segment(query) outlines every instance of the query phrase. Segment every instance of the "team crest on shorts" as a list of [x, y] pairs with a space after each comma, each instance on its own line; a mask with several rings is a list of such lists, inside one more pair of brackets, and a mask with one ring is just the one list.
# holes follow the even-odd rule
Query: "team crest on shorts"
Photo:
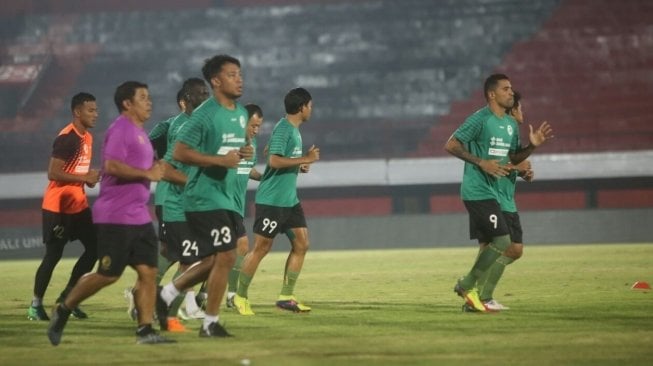
[[100, 264], [101, 268], [106, 271], [110, 269], [112, 261], [111, 262], [111, 257], [107, 255], [107, 256], [102, 257]]

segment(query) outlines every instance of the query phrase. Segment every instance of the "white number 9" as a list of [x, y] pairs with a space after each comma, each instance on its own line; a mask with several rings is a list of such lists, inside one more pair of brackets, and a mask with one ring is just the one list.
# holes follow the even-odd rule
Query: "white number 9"
[[497, 229], [498, 223], [498, 217], [494, 214], [493, 214], [489, 216], [489, 221], [493, 224], [493, 228], [496, 229]]

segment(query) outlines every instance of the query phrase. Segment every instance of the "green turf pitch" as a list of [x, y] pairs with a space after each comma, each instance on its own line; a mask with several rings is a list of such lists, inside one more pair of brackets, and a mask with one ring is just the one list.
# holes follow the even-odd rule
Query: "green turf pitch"
[[[37, 261], [0, 261], [0, 365], [242, 365], [245, 358], [254, 366], [277, 365], [647, 365], [653, 364], [653, 293], [633, 291], [629, 287], [636, 281], [653, 282], [653, 244], [593, 245], [526, 246], [524, 258], [509, 266], [495, 296], [512, 310], [490, 315], [460, 313], [461, 300], [451, 291], [455, 281], [470, 265], [476, 254], [475, 247], [418, 250], [340, 251], [309, 251], [296, 291], [297, 296], [314, 308], [311, 314], [285, 313], [275, 309], [274, 302], [279, 291], [285, 256], [274, 252], [263, 261], [249, 291], [255, 317], [241, 317], [223, 307], [221, 318], [235, 339], [199, 339], [199, 321], [186, 323], [192, 333], [170, 335], [179, 343], [168, 345], [135, 345], [135, 324], [127, 317], [123, 289], [133, 283], [135, 273], [129, 268], [122, 279], [83, 304], [91, 319], [83, 321], [70, 319], [59, 347], [51, 347], [45, 334], [46, 323], [26, 320]], [[56, 270], [45, 300], [51, 306], [65, 282], [74, 262], [65, 259]]]

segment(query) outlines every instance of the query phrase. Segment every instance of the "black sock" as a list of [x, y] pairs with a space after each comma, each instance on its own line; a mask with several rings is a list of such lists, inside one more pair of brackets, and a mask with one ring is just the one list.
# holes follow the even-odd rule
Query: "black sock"
[[138, 325], [140, 326], [137, 328], [136, 335], [139, 336], [145, 336], [149, 334], [154, 333], [154, 331], [151, 325], [152, 324], [146, 324], [142, 325]]

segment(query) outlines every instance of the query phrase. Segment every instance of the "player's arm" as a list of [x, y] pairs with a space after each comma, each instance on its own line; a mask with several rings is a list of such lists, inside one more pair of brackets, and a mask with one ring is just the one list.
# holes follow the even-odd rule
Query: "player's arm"
[[320, 159], [320, 149], [312, 145], [309, 149], [307, 154], [301, 157], [297, 158], [290, 158], [275, 154], [271, 154], [269, 158], [269, 164], [271, 168], [276, 169], [281, 169], [295, 167], [306, 164], [310, 164]]
[[509, 172], [509, 168], [499, 164], [499, 160], [484, 160], [477, 156], [470, 153], [465, 147], [462, 142], [452, 135], [446, 143], [444, 149], [450, 154], [464, 161], [479, 167], [485, 172], [494, 176], [506, 176]]
[[187, 176], [165, 160], [161, 160], [161, 164], [163, 165], [164, 169], [164, 174], [162, 179], [166, 181], [177, 185], [184, 186], [187, 180]]
[[105, 161], [104, 168], [104, 172], [108, 174], [122, 179], [131, 181], [145, 179], [152, 181], [159, 181], [163, 177], [164, 171], [164, 167], [159, 161], [155, 161], [150, 169], [146, 170], [136, 168], [117, 160], [109, 159]]
[[65, 183], [84, 183], [92, 187], [99, 181], [99, 173], [96, 169], [91, 169], [84, 175], [68, 173], [64, 171], [65, 162], [64, 160], [52, 157], [50, 160], [48, 168], [48, 179], [53, 181]]
[[238, 150], [236, 149], [231, 150], [224, 155], [212, 155], [204, 154], [192, 148], [188, 145], [179, 141], [175, 143], [173, 154], [173, 159], [185, 164], [203, 167], [219, 166], [229, 168], [236, 168], [241, 160], [241, 157]]

